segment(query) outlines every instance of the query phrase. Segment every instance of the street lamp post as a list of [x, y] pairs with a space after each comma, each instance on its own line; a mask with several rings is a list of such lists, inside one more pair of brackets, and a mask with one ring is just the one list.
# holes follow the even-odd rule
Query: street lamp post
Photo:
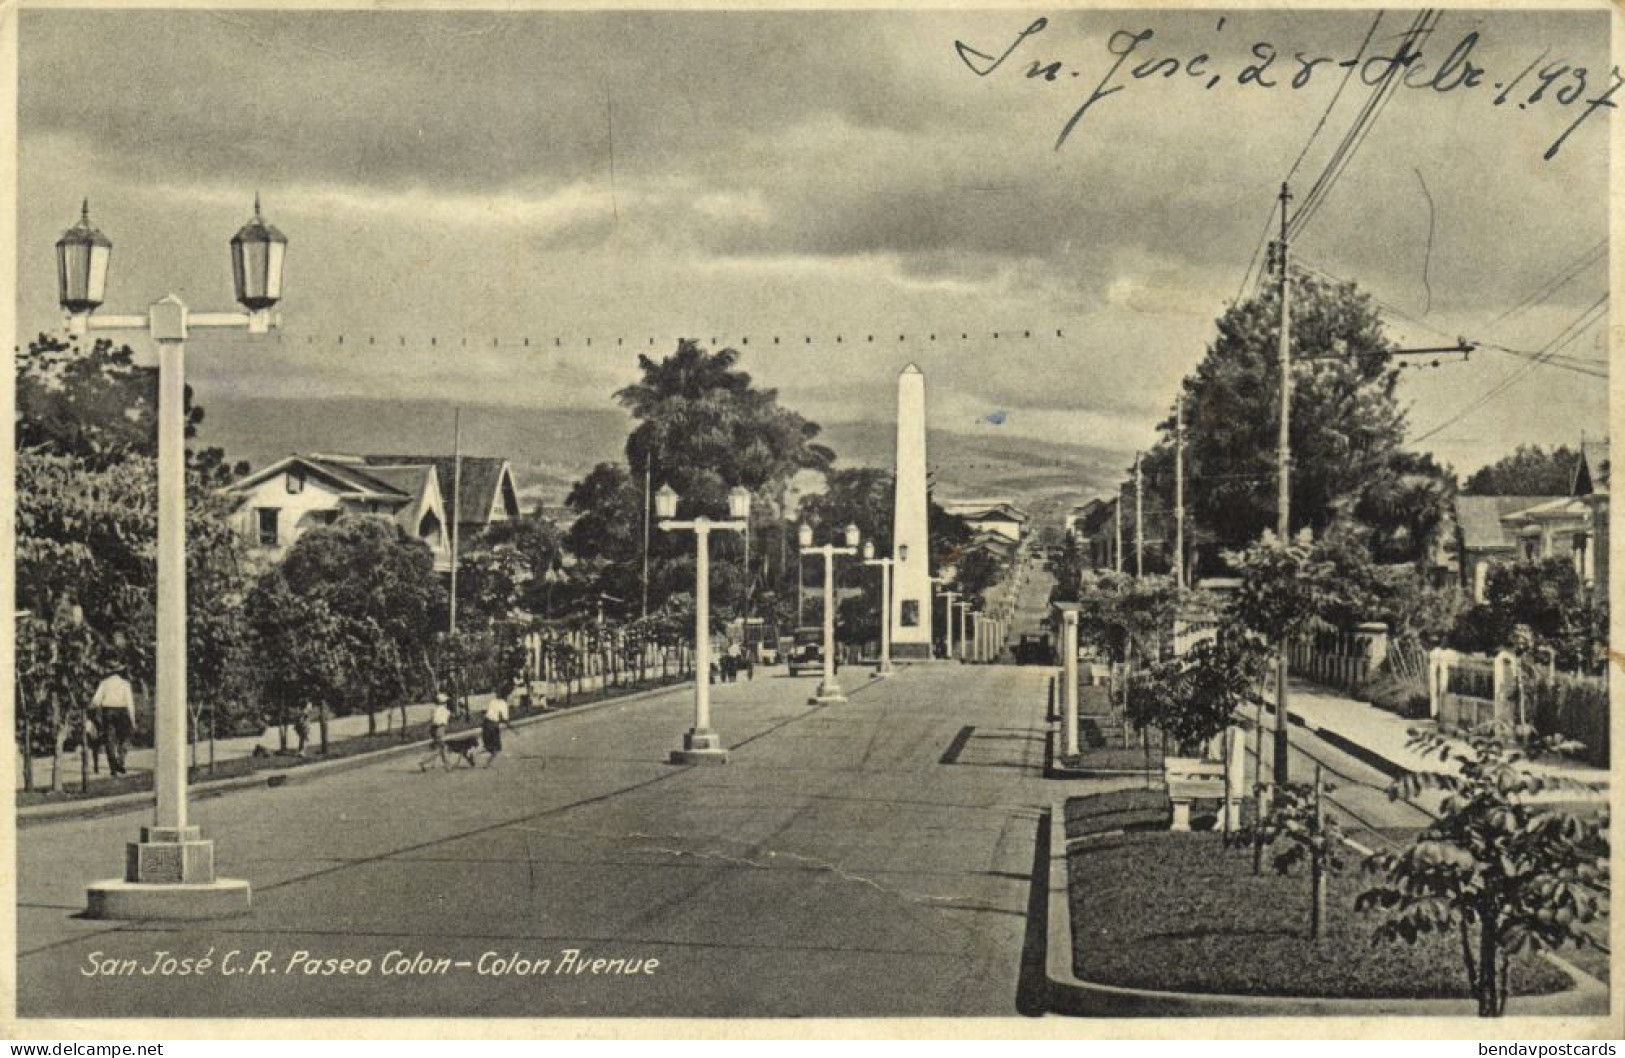
[[834, 557], [839, 556], [854, 556], [859, 554], [860, 533], [855, 525], [848, 525], [844, 531], [845, 546], [827, 545], [812, 546], [813, 531], [810, 525], [802, 524], [798, 533], [801, 556], [822, 555], [824, 559], [824, 623], [823, 678], [809, 704], [823, 704], [840, 703], [847, 700], [836, 678], [835, 666]]
[[865, 541], [862, 547], [863, 561], [867, 565], [880, 567], [882, 592], [881, 599], [881, 633], [880, 658], [876, 673], [877, 678], [888, 676], [892, 673], [891, 654], [890, 619], [891, 611], [891, 585], [892, 573], [895, 560], [890, 558], [874, 558], [874, 543]]
[[664, 484], [654, 498], [659, 528], [663, 531], [692, 531], [696, 538], [695, 632], [695, 714], [693, 727], [685, 734], [682, 749], [671, 751], [670, 762], [682, 764], [722, 764], [728, 762], [728, 751], [715, 731], [711, 729], [709, 688], [711, 651], [709, 603], [709, 534], [718, 530], [744, 533], [747, 527], [750, 508], [750, 492], [740, 486], [729, 492], [729, 521], [717, 521], [701, 516], [689, 521], [674, 521], [679, 497], [669, 484]]
[[141, 828], [139, 841], [127, 844], [124, 878], [96, 881], [87, 887], [87, 915], [93, 919], [218, 918], [248, 911], [252, 894], [248, 881], [216, 877], [213, 844], [188, 822], [185, 410], [184, 343], [191, 329], [242, 329], [262, 335], [277, 323], [268, 311], [280, 300], [287, 238], [262, 220], [257, 195], [253, 217], [230, 241], [236, 299], [248, 312], [192, 313], [173, 293], [151, 304], [146, 315], [91, 315], [103, 302], [112, 243], [90, 223], [87, 200], [79, 222], [57, 241], [59, 297], [71, 336], [84, 339], [93, 330], [145, 331], [158, 348], [158, 468], [154, 825]]

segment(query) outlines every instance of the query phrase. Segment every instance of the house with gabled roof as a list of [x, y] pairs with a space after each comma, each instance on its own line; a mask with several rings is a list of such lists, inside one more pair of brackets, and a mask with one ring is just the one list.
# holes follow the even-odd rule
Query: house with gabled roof
[[312, 527], [331, 524], [345, 514], [372, 514], [389, 518], [430, 548], [438, 571], [451, 569], [447, 517], [437, 467], [431, 463], [403, 461], [372, 464], [357, 456], [318, 454], [293, 454], [245, 476], [222, 490], [237, 501], [232, 521], [255, 555], [275, 562], [297, 539]]
[[368, 466], [395, 465], [428, 465], [435, 468], [445, 499], [449, 521], [456, 521], [460, 540], [467, 540], [492, 523], [520, 518], [521, 512], [519, 493], [510, 461], [500, 457], [472, 456], [368, 455], [361, 457]]
[[1013, 544], [1021, 543], [1030, 515], [1010, 501], [1002, 499], [979, 499], [975, 500], [946, 501], [941, 504], [945, 512], [962, 519], [972, 531], [997, 533]]
[[1608, 441], [1583, 442], [1568, 496], [1458, 496], [1455, 501], [1456, 556], [1462, 585], [1475, 601], [1482, 602], [1489, 569], [1496, 564], [1564, 557], [1571, 560], [1582, 584], [1606, 596], [1608, 568]]

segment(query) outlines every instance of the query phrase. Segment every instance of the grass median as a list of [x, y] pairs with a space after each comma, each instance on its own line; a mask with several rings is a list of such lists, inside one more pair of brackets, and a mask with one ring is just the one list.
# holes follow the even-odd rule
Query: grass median
[[[1309, 887], [1304, 876], [1252, 875], [1250, 847], [1225, 848], [1220, 833], [1168, 833], [1166, 793], [1136, 790], [1069, 800], [1066, 807], [1068, 839], [1083, 838], [1068, 853], [1075, 973], [1086, 981], [1119, 986], [1212, 994], [1338, 998], [1470, 998], [1458, 940], [1455, 935], [1426, 937], [1414, 946], [1372, 942], [1379, 917], [1355, 912], [1356, 895], [1371, 885], [1351, 852], [1349, 869], [1329, 882], [1328, 929], [1318, 942], [1307, 936]], [[1566, 989], [1571, 982], [1558, 968], [1531, 953], [1515, 958], [1509, 979], [1513, 996], [1544, 994]]]

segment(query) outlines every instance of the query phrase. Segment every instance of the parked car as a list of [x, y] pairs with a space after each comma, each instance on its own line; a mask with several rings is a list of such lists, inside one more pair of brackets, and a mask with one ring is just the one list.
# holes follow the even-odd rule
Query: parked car
[[789, 674], [794, 677], [805, 671], [822, 672], [823, 664], [823, 632], [820, 626], [805, 626], [796, 628], [786, 655]]
[[1052, 648], [1049, 634], [1023, 632], [1014, 650], [1015, 663], [1022, 665], [1051, 665], [1056, 663], [1055, 652]]

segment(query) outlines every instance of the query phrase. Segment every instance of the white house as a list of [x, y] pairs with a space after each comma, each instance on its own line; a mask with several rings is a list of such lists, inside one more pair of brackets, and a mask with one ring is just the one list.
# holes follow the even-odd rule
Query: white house
[[369, 513], [387, 516], [430, 547], [438, 571], [450, 570], [448, 520], [438, 473], [432, 462], [372, 465], [362, 457], [313, 454], [289, 456], [231, 484], [224, 491], [238, 500], [233, 520], [256, 554], [274, 561], [280, 558], [298, 537], [310, 527], [331, 524], [343, 514]]
[[970, 528], [978, 534], [985, 533], [995, 534], [1015, 545], [1021, 542], [1031, 516], [1011, 502], [1003, 499], [979, 500], [948, 501], [941, 504], [946, 513], [963, 519]]

